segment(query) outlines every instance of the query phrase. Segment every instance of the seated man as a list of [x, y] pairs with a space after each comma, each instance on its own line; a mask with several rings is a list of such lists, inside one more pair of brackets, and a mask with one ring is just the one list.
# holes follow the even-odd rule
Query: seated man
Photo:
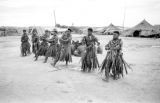
[[97, 54], [102, 54], [103, 52], [103, 50], [101, 46], [100, 47], [100, 43], [98, 43], [97, 46]]
[[82, 57], [82, 55], [84, 55], [86, 48], [86, 46], [85, 45], [81, 45], [79, 46], [78, 46], [76, 50], [74, 52], [74, 56]]

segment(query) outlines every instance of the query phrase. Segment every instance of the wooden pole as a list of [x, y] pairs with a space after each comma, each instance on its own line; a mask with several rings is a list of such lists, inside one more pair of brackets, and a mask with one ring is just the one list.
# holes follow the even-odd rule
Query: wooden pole
[[56, 20], [55, 9], [54, 11], [54, 16], [55, 26], [56, 28]]
[[126, 3], [125, 2], [127, 1], [124, 0], [124, 12], [123, 25], [123, 32], [124, 30], [125, 21], [126, 13]]

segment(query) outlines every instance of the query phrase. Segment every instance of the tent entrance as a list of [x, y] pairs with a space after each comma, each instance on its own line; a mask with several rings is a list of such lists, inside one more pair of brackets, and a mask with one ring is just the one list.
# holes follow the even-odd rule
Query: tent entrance
[[133, 37], [139, 37], [141, 32], [140, 30], [137, 30], [133, 32]]

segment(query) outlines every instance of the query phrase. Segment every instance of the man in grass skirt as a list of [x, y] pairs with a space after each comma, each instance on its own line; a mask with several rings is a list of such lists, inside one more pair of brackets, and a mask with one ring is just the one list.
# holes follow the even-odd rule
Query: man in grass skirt
[[129, 65], [124, 61], [122, 51], [122, 47], [123, 43], [121, 39], [119, 39], [119, 37], [120, 33], [117, 31], [116, 30], [113, 34], [113, 39], [110, 41], [109, 42], [105, 47], [106, 51], [107, 49], [107, 54], [105, 59], [104, 60], [102, 64], [101, 73], [104, 69], [105, 71], [105, 79], [102, 80], [108, 81], [109, 80], [109, 76], [111, 76], [115, 79], [116, 79], [120, 78], [120, 74], [123, 78], [123, 74], [124, 68], [127, 74], [127, 65], [129, 68]]
[[29, 38], [26, 32], [26, 30], [23, 30], [23, 34], [21, 38], [21, 43], [22, 41], [21, 46], [21, 52], [22, 56], [27, 56], [27, 54], [30, 54], [30, 47]]
[[57, 50], [58, 51], [57, 54], [56, 58], [53, 64], [51, 65], [55, 66], [55, 64], [59, 61], [65, 61], [67, 66], [68, 64], [68, 62], [72, 62], [71, 47], [72, 36], [71, 35], [72, 30], [69, 28], [62, 36], [59, 41], [60, 41], [60, 45]]
[[36, 29], [33, 29], [32, 34], [32, 51], [35, 55], [36, 58], [36, 55], [39, 49], [39, 45], [40, 45], [38, 33]]
[[52, 33], [51, 32], [52, 38], [46, 41], [50, 43], [49, 49], [48, 47], [45, 57], [45, 59], [44, 63], [46, 63], [48, 59], [48, 57], [50, 57], [55, 58], [57, 53], [58, 39], [57, 33], [58, 35], [58, 33], [56, 29], [54, 29]]
[[100, 66], [99, 65], [96, 53], [96, 49], [95, 44], [98, 43], [98, 39], [91, 33], [93, 33], [93, 29], [92, 28], [88, 28], [88, 35], [83, 37], [82, 42], [85, 46], [86, 44], [86, 49], [85, 53], [82, 57], [82, 64], [81, 68], [83, 72], [90, 72], [96, 68]]
[[37, 51], [35, 62], [37, 60], [39, 56], [45, 56], [48, 49], [48, 42], [47, 41], [50, 35], [49, 36], [49, 31], [47, 30], [45, 30], [45, 34], [44, 35], [40, 37], [41, 42], [42, 41], [39, 48], [38, 53]]

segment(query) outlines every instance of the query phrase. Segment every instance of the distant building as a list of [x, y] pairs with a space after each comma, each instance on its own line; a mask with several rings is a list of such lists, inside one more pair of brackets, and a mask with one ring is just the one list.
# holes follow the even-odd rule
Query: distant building
[[20, 35], [16, 27], [0, 27], [0, 36], [15, 36]]
[[27, 33], [32, 34], [32, 32], [35, 28], [37, 30], [38, 34], [39, 35], [43, 35], [45, 33], [45, 29], [43, 27], [37, 26], [30, 26], [29, 28], [29, 32]]
[[110, 35], [115, 31], [121, 31], [121, 29], [120, 29], [111, 23], [110, 25], [104, 28], [101, 32], [103, 35]]
[[153, 26], [145, 20], [141, 21], [140, 23], [133, 27], [124, 31], [122, 34], [124, 35], [122, 36], [135, 37], [153, 37], [157, 35], [159, 35], [158, 29], [157, 31], [154, 26]]

